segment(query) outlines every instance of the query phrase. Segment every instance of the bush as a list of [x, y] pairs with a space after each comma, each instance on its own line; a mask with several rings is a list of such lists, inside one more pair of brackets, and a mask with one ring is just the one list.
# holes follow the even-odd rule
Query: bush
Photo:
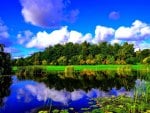
[[147, 57], [143, 59], [143, 64], [150, 64], [150, 56]]

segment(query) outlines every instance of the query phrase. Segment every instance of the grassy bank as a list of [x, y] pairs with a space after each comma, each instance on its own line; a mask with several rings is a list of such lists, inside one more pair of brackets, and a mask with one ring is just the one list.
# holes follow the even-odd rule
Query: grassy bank
[[[75, 71], [79, 71], [85, 69], [89, 69], [94, 71], [107, 70], [117, 70], [119, 67], [124, 66], [126, 65], [73, 65], [73, 66], [75, 70]], [[45, 66], [40, 65], [38, 66], [44, 68], [48, 71], [64, 71], [66, 66], [53, 66], [49, 65]], [[133, 70], [145, 70], [148, 65], [130, 65]], [[13, 66], [13, 71], [17, 71], [18, 67], [17, 66]], [[34, 67], [32, 66], [26, 66], [29, 67]]]

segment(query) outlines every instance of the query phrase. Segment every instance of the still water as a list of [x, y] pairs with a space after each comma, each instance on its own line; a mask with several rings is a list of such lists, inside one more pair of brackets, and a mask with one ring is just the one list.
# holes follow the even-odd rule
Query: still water
[[68, 91], [64, 88], [65, 89], [58, 90], [54, 88], [50, 88], [45, 85], [45, 84], [41, 82], [37, 82], [32, 80], [18, 80], [16, 76], [13, 76], [12, 79], [12, 83], [10, 86], [10, 95], [3, 98], [3, 105], [0, 109], [0, 113], [36, 113], [39, 109], [48, 107], [52, 109], [72, 109], [73, 112], [83, 112], [82, 109], [84, 108], [88, 108], [89, 111], [95, 107], [96, 107], [96, 103], [93, 99], [93, 98], [109, 96], [113, 96], [111, 95], [117, 96], [123, 94], [129, 95], [132, 96], [132, 90], [130, 91], [126, 91], [123, 87], [119, 89], [113, 88], [112, 88], [108, 91], [103, 91], [97, 88], [92, 88], [87, 91], [85, 91], [81, 89], [76, 89], [72, 91]]

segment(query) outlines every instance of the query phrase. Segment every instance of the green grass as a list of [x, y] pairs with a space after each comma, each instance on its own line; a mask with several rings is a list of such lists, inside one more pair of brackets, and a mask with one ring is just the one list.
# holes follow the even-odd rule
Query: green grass
[[[124, 66], [126, 65], [73, 65], [75, 70], [78, 71], [85, 69], [88, 69], [96, 71], [107, 70], [117, 70], [119, 67]], [[66, 66], [50, 66], [52, 65], [45, 66], [39, 65], [39, 67], [43, 67], [44, 68], [48, 71], [64, 71]], [[146, 69], [146, 67], [145, 69], [146, 65], [131, 65], [132, 69], [137, 70], [142, 70]], [[13, 71], [17, 71], [18, 67], [16, 66], [14, 66], [13, 69]], [[31, 66], [26, 66], [29, 67], [33, 67]]]

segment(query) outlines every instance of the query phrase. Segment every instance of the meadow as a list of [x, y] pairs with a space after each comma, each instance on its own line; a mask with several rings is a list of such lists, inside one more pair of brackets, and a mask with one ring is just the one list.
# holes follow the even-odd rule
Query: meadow
[[[130, 67], [134, 70], [145, 70], [147, 66], [150, 66], [148, 65], [144, 65], [141, 64], [137, 65], [71, 65], [73, 66], [75, 71], [80, 71], [86, 69], [92, 70], [95, 71], [111, 70], [116, 70], [121, 67], [126, 66], [132, 66]], [[55, 65], [37, 65], [35, 66], [41, 67], [47, 70], [48, 71], [64, 71], [67, 66], [63, 66], [57, 65], [59, 66]], [[18, 71], [16, 70], [21, 66], [13, 66], [12, 70], [14, 71]], [[25, 67], [29, 67], [29, 68], [34, 66], [22, 66]]]

